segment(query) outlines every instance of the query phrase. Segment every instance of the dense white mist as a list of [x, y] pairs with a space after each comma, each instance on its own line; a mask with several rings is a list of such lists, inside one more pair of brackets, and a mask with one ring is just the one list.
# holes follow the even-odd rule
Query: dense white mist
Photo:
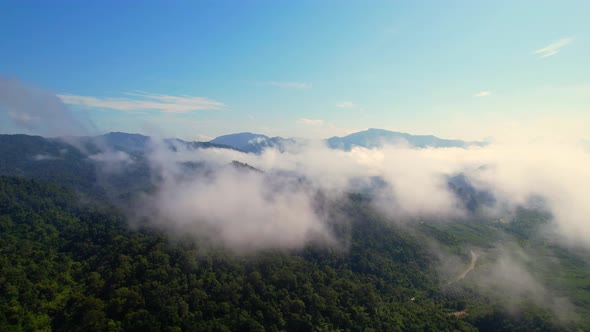
[[333, 240], [325, 225], [325, 214], [314, 200], [315, 190], [295, 177], [275, 176], [232, 165], [231, 161], [236, 157], [248, 158], [252, 156], [225, 149], [190, 150], [176, 145], [177, 152], [172, 151], [163, 145], [156, 145], [150, 157], [150, 163], [155, 172], [154, 178], [158, 178], [158, 188], [155, 194], [145, 197], [141, 205], [141, 210], [153, 214], [148, 218], [158, 225], [179, 234], [191, 234], [197, 238], [206, 240], [215, 245], [221, 244], [228, 248], [241, 252], [249, 252], [260, 249], [280, 248], [293, 249], [301, 248], [307, 242], [314, 239], [324, 242]]
[[[554, 216], [553, 225], [563, 239], [590, 247], [590, 222], [590, 205], [585, 191], [590, 185], [590, 155], [580, 146], [535, 141], [516, 144], [493, 144], [484, 147], [464, 148], [415, 149], [406, 145], [392, 145], [377, 149], [355, 148], [348, 152], [330, 149], [317, 142], [308, 142], [287, 147], [283, 153], [270, 148], [259, 154], [248, 154], [226, 149], [187, 149], [177, 145], [175, 152], [162, 145], [155, 145], [148, 157], [156, 179], [160, 179], [156, 193], [149, 198], [149, 206], [156, 207], [158, 223], [163, 226], [219, 241], [232, 248], [300, 248], [313, 238], [332, 238], [326, 226], [326, 213], [314, 207], [318, 192], [336, 200], [348, 192], [371, 188], [374, 207], [393, 222], [406, 220], [464, 218], [469, 216], [462, 203], [448, 185], [448, 176], [464, 173], [477, 189], [492, 193], [496, 199], [496, 214], [508, 214], [519, 205], [525, 205], [532, 196], [541, 196]], [[261, 173], [228, 166], [234, 160], [246, 163], [262, 171]], [[201, 171], [187, 171], [187, 163], [197, 165]], [[383, 184], [371, 187], [371, 179], [378, 178]]]
[[47, 136], [82, 135], [88, 134], [95, 128], [90, 121], [86, 119], [74, 116], [72, 113], [57, 96], [41, 88], [25, 84], [15, 79], [8, 79], [0, 77], [0, 114], [5, 115], [14, 126], [29, 133]]
[[586, 190], [590, 185], [590, 154], [578, 145], [560, 144], [544, 141], [525, 144], [517, 144], [497, 146], [493, 145], [479, 151], [465, 151], [465, 156], [472, 164], [476, 162], [489, 166], [482, 170], [470, 172], [470, 176], [481, 189], [492, 191], [499, 201], [508, 206], [514, 206], [526, 203], [531, 196], [536, 195], [543, 198], [554, 217], [553, 224], [564, 239], [570, 241], [590, 247], [590, 199]]
[[[476, 189], [492, 193], [497, 201], [497, 213], [505, 213], [519, 205], [525, 204], [531, 196], [541, 196], [548, 205], [554, 217], [553, 225], [562, 238], [577, 245], [590, 246], [590, 206], [586, 188], [590, 187], [590, 155], [587, 142], [583, 140], [543, 139], [528, 126], [525, 131], [527, 139], [523, 140], [517, 127], [496, 137], [496, 142], [485, 147], [416, 149], [403, 144], [387, 145], [378, 149], [354, 148], [350, 151], [329, 149], [320, 141], [307, 141], [286, 146], [283, 152], [268, 148], [260, 154], [248, 154], [226, 149], [205, 149], [189, 150], [177, 145], [177, 152], [170, 151], [166, 144], [155, 145], [148, 157], [154, 173], [154, 179], [162, 179], [156, 201], [162, 216], [167, 217], [169, 225], [176, 225], [177, 219], [170, 211], [177, 210], [179, 215], [184, 215], [183, 224], [188, 223], [192, 212], [194, 221], [211, 223], [208, 216], [222, 229], [219, 234], [232, 233], [224, 225], [234, 226], [235, 220], [247, 213], [251, 217], [240, 223], [249, 237], [242, 242], [249, 243], [259, 242], [256, 236], [260, 234], [278, 240], [295, 229], [300, 231], [289, 241], [274, 241], [277, 246], [299, 247], [306, 242], [308, 233], [324, 232], [325, 216], [312, 209], [317, 191], [335, 199], [348, 192], [371, 188], [375, 207], [392, 220], [442, 219], [466, 217], [466, 211], [448, 185], [448, 176], [465, 173]], [[16, 80], [0, 78], [0, 109], [13, 124], [31, 133], [62, 136], [88, 134], [93, 127], [90, 121], [82, 121], [71, 113], [55, 95], [38, 88], [26, 85]], [[133, 162], [126, 153], [111, 151], [105, 146], [103, 152], [89, 157], [100, 164], [109, 172], [120, 169]], [[232, 203], [212, 205], [205, 210], [191, 207], [189, 203], [170, 209], [166, 191], [176, 192], [177, 188], [186, 188], [181, 198], [187, 202], [233, 198]], [[178, 165], [187, 162], [206, 164], [215, 171], [206, 176], [202, 174], [182, 174], [186, 169]], [[224, 167], [234, 160], [247, 163], [263, 171], [264, 175], [247, 172], [233, 174], [234, 169]], [[283, 180], [287, 177], [305, 179], [306, 187], [284, 185], [277, 193], [270, 183]], [[247, 229], [265, 229], [266, 222], [270, 225], [266, 231], [254, 232]], [[382, 183], [379, 187], [371, 182], [376, 176]], [[253, 199], [252, 204], [240, 205], [241, 200]], [[199, 190], [188, 190], [189, 183]], [[224, 212], [216, 214], [215, 206]], [[233, 234], [231, 242], [239, 242]], [[213, 175], [214, 181], [206, 177]]]
[[[494, 143], [482, 147], [417, 149], [402, 142], [372, 149], [357, 147], [347, 151], [330, 149], [321, 141], [304, 141], [283, 146], [281, 150], [269, 148], [258, 154], [248, 154], [233, 150], [216, 148], [194, 149], [178, 141], [153, 139], [145, 157], [151, 171], [152, 189], [141, 195], [130, 213], [135, 217], [174, 234], [192, 237], [212, 246], [225, 248], [239, 254], [248, 254], [270, 249], [299, 249], [310, 243], [339, 247], [342, 239], [332, 233], [333, 224], [349, 222], [348, 217], [333, 210], [336, 202], [341, 202], [350, 192], [362, 192], [370, 195], [372, 207], [388, 221], [400, 223], [445, 221], [470, 218], [471, 213], [449, 185], [449, 177], [464, 174], [474, 189], [494, 195], [495, 203], [484, 210], [491, 216], [508, 220], [517, 207], [529, 204], [532, 197], [540, 197], [552, 215], [550, 233], [566, 244], [590, 248], [590, 199], [586, 191], [590, 186], [590, 144], [578, 137], [570, 140], [540, 138], [536, 133], [545, 131], [526, 131], [526, 139], [514, 134], [519, 129], [511, 128], [509, 135], [498, 135]], [[28, 87], [17, 81], [0, 79], [0, 110], [13, 124], [27, 132], [53, 136], [88, 134], [93, 126], [74, 117], [58, 98], [40, 89]], [[565, 299], [556, 297], [530, 272], [526, 255], [518, 249], [503, 249], [492, 264], [470, 273], [479, 291], [495, 290], [497, 294], [509, 293], [518, 300], [524, 298], [551, 309], [561, 317], [567, 317], [572, 307]], [[103, 174], [124, 173], [126, 168], [137, 166], [141, 158], [114, 149], [98, 138], [92, 142], [100, 152], [89, 152], [82, 140], [64, 139], [89, 157]], [[462, 264], [460, 259], [435, 248], [441, 262], [441, 271], [456, 271]], [[31, 158], [38, 161], [62, 157], [39, 154]], [[433, 240], [426, 240], [425, 245], [441, 249]]]

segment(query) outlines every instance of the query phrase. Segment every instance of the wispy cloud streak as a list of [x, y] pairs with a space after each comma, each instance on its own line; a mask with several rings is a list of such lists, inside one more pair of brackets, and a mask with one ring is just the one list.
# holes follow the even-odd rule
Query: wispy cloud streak
[[225, 107], [224, 103], [204, 97], [188, 96], [184, 95], [180, 96], [157, 94], [142, 92], [132, 92], [126, 93], [130, 98], [99, 97], [67, 94], [57, 95], [64, 103], [74, 105], [91, 108], [102, 108], [125, 111], [148, 110], [156, 110], [169, 113], [184, 113], [192, 111], [209, 110], [219, 110]]
[[575, 39], [571, 37], [567, 38], [566, 38], [558, 40], [540, 49], [534, 51], [533, 54], [535, 54], [539, 55], [539, 58], [546, 58], [554, 55], [558, 53], [563, 47], [568, 45], [572, 43]]

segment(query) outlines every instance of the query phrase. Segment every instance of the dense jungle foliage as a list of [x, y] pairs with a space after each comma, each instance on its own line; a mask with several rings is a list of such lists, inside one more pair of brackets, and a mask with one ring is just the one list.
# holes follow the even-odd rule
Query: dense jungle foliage
[[35, 180], [0, 177], [0, 329], [4, 331], [34, 330], [137, 331], [178, 331], [182, 330], [217, 331], [252, 330], [326, 331], [341, 330], [360, 331], [379, 330], [406, 331], [429, 330], [543, 330], [558, 329], [547, 312], [535, 309], [524, 316], [512, 316], [498, 306], [489, 306], [490, 310], [475, 317], [451, 314], [466, 308], [467, 300], [443, 292], [434, 267], [435, 259], [420, 242], [420, 236], [380, 222], [355, 199], [351, 199], [354, 217], [348, 248], [341, 250], [307, 248], [299, 252], [267, 252], [253, 256], [238, 257], [220, 249], [203, 248], [188, 239], [171, 239], [149, 228], [131, 229], [116, 209], [81, 204], [74, 193], [62, 187]]
[[[311, 245], [297, 251], [271, 250], [243, 255], [188, 238], [178, 238], [151, 227], [130, 222], [120, 210], [125, 201], [139, 191], [150, 190], [150, 172], [132, 148], [136, 141], [116, 141], [138, 162], [121, 174], [104, 174], [79, 150], [63, 142], [25, 135], [0, 135], [0, 250], [0, 331], [11, 331], [394, 331], [533, 331], [590, 330], [590, 263], [587, 252], [549, 241], [539, 231], [549, 218], [547, 213], [521, 209], [507, 222], [485, 220], [392, 222], [375, 212], [363, 194], [352, 194], [334, 207], [336, 216], [345, 216], [346, 221], [337, 223], [341, 246]], [[528, 256], [527, 268], [546, 288], [542, 297], [483, 286], [478, 281], [493, 273], [497, 261], [503, 257], [503, 247]], [[490, 199], [475, 192], [463, 191], [458, 194], [476, 209], [478, 202]], [[455, 278], [469, 265], [471, 250], [480, 255], [473, 271], [460, 281]], [[455, 270], [443, 270], [446, 257], [456, 257]], [[240, 162], [235, 167], [249, 168]]]

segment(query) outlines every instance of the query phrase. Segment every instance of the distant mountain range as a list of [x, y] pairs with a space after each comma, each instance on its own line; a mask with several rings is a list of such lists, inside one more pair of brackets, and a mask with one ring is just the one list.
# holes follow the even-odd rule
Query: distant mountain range
[[[149, 190], [153, 180], [146, 155], [152, 145], [150, 136], [115, 132], [97, 136], [46, 138], [19, 134], [15, 135], [0, 135], [0, 175], [18, 176], [42, 179], [58, 183], [86, 192], [102, 195], [108, 194], [123, 197], [131, 192]], [[371, 148], [390, 142], [395, 143], [401, 140], [416, 147], [464, 147], [484, 143], [440, 139], [433, 136], [418, 136], [375, 129], [369, 130], [342, 137], [332, 137], [325, 142], [332, 148], [348, 150], [355, 146]], [[170, 149], [175, 150], [183, 146], [190, 151], [209, 148], [217, 148], [237, 150], [252, 153], [260, 153], [264, 148], [273, 147], [282, 150], [289, 144], [294, 144], [296, 140], [250, 133], [241, 133], [221, 136], [209, 142], [190, 142], [177, 139], [164, 139]], [[449, 178], [449, 187], [465, 202], [467, 209], [474, 210], [481, 204], [493, 205], [493, 198], [486, 193], [476, 190], [465, 176], [460, 175]], [[383, 186], [384, 181], [375, 176], [367, 183], [360, 178], [358, 185], [352, 185], [360, 192], [370, 192]], [[124, 165], [119, 172], [109, 172], [109, 168], [99, 167], [106, 153], [118, 159], [111, 160]], [[230, 164], [240, 170], [262, 172], [254, 167], [236, 160]], [[197, 163], [188, 163], [184, 165], [188, 172], [197, 172], [207, 167]], [[300, 174], [281, 173], [282, 176], [300, 176]]]
[[[152, 138], [144, 135], [119, 132], [112, 132], [103, 135], [93, 136], [51, 138], [25, 135], [0, 135], [0, 152], [4, 157], [11, 156], [12, 162], [20, 163], [20, 167], [15, 168], [25, 173], [33, 160], [50, 162], [54, 164], [60, 161], [75, 159], [78, 165], [85, 165], [88, 156], [107, 151], [122, 151], [135, 158], [141, 158], [152, 147]], [[459, 147], [480, 146], [487, 143], [444, 139], [429, 135], [415, 135], [378, 129], [369, 129], [342, 137], [333, 137], [325, 140], [327, 146], [334, 149], [349, 150], [356, 146], [368, 148], [380, 147], [386, 144], [396, 144], [403, 143], [418, 148], [432, 147], [436, 148], [447, 147]], [[174, 138], [164, 140], [173, 151], [182, 146], [192, 150], [203, 148], [218, 148], [238, 150], [249, 153], [259, 153], [268, 148], [274, 148], [284, 151], [290, 144], [295, 144], [298, 140], [292, 138], [270, 137], [265, 135], [245, 132], [220, 136], [208, 142], [186, 141]], [[0, 170], [5, 167], [6, 157], [0, 160]], [[76, 146], [74, 150], [71, 145]]]
[[[412, 147], [419, 148], [431, 147], [435, 148], [458, 147], [463, 148], [471, 146], [481, 146], [487, 143], [479, 141], [465, 141], [459, 140], [443, 139], [430, 135], [413, 135], [404, 133], [372, 128], [367, 130], [355, 133], [342, 137], [333, 137], [325, 140], [326, 144], [331, 148], [344, 150], [348, 151], [354, 147], [376, 148], [388, 144], [407, 144]], [[270, 137], [265, 135], [246, 132], [219, 136], [208, 143], [230, 146], [234, 148], [245, 152], [258, 153], [269, 147], [276, 148], [283, 150], [287, 145], [295, 142], [294, 138]]]
[[[152, 145], [152, 138], [144, 135], [119, 132], [112, 132], [103, 135], [74, 137], [50, 138], [43, 138], [38, 136], [20, 135], [0, 135], [0, 148], [5, 152], [9, 150], [16, 155], [48, 159], [62, 159], [66, 151], [72, 151], [70, 143], [78, 148], [80, 156], [93, 154], [106, 151], [122, 151], [134, 156], [143, 155]], [[368, 148], [380, 147], [386, 144], [407, 144], [416, 148], [432, 147], [436, 148], [449, 147], [464, 147], [485, 145], [485, 142], [476, 141], [472, 142], [459, 140], [442, 139], [431, 135], [415, 135], [378, 129], [369, 129], [342, 137], [333, 137], [325, 140], [328, 147], [335, 149], [349, 150], [356, 146]], [[245, 132], [220, 136], [208, 142], [186, 141], [174, 138], [162, 140], [173, 150], [183, 146], [189, 149], [210, 148], [220, 148], [237, 150], [249, 153], [259, 153], [268, 148], [276, 148], [283, 152], [288, 145], [298, 142], [293, 138], [271, 137], [261, 134]]]
[[442, 139], [432, 135], [413, 135], [404, 133], [372, 128], [367, 130], [355, 133], [342, 137], [333, 137], [326, 140], [329, 147], [336, 149], [349, 150], [356, 146], [368, 148], [374, 148], [381, 147], [386, 144], [407, 144], [412, 147], [419, 148], [433, 147], [434, 148], [459, 147], [463, 148], [471, 146], [480, 146], [486, 144], [483, 142], [471, 142], [459, 140]]

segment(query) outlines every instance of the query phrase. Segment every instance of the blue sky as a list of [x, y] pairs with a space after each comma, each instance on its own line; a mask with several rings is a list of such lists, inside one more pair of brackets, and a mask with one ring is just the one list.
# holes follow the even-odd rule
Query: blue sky
[[[232, 132], [248, 131], [285, 136], [327, 137], [373, 127], [407, 132], [470, 139], [483, 138], [520, 123], [570, 124], [581, 132], [590, 111], [590, 1], [266, 1], [1, 1], [0, 11], [0, 75], [44, 88], [58, 95], [77, 116], [88, 116], [100, 130], [153, 133], [190, 139], [202, 139]], [[17, 130], [4, 124], [3, 131]]]

